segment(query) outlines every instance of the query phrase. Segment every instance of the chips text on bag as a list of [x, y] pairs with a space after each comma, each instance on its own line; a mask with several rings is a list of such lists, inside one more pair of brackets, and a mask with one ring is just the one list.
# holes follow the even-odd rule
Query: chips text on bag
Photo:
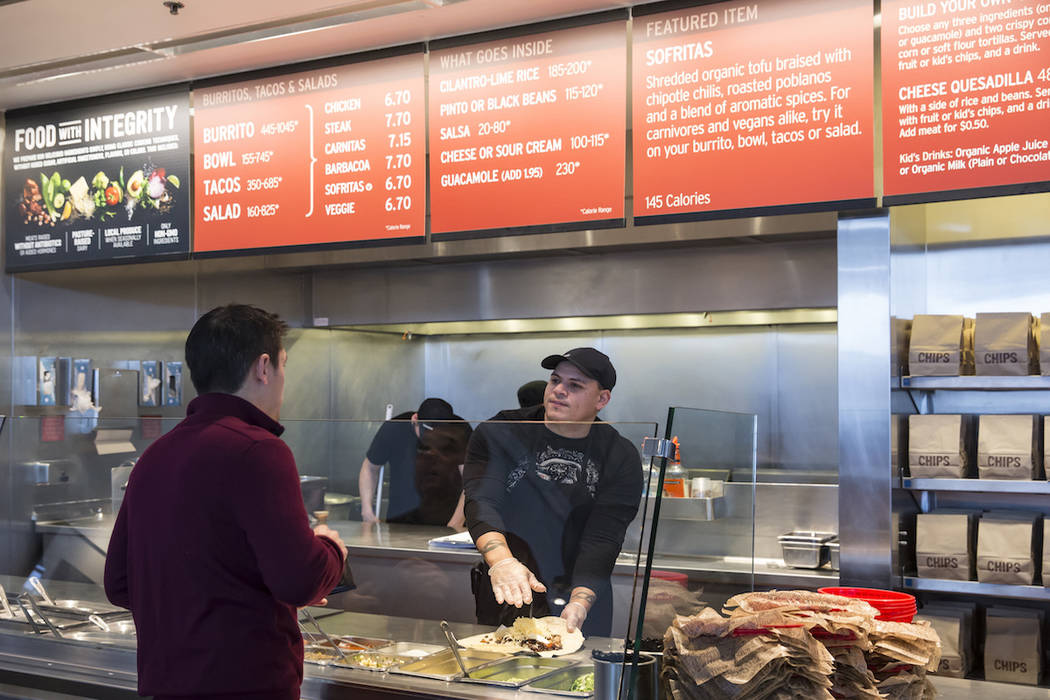
[[923, 513], [916, 515], [916, 565], [918, 577], [954, 580], [970, 580], [973, 561], [973, 517], [967, 514], [943, 513]]
[[918, 314], [913, 319], [908, 355], [909, 373], [913, 376], [957, 376], [962, 373], [964, 340], [964, 318], [960, 315], [930, 315]]
[[976, 372], [977, 376], [1027, 376], [1035, 367], [1035, 326], [1031, 313], [978, 313], [976, 318], [974, 340], [974, 349]]
[[1037, 416], [1027, 415], [984, 415], [979, 417], [978, 440], [978, 471], [980, 479], [1030, 480], [1036, 477], [1041, 456], [1039, 449], [1039, 433], [1041, 426]]
[[969, 445], [972, 440], [971, 420], [969, 416], [947, 414], [943, 415], [909, 415], [908, 442], [909, 473], [912, 478], [965, 478], [969, 470]]

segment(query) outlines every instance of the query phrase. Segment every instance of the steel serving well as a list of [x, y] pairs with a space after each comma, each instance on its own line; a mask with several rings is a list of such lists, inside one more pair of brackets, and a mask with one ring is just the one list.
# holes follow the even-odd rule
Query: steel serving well
[[528, 683], [569, 667], [575, 665], [576, 661], [554, 658], [524, 657], [514, 657], [488, 664], [471, 672], [470, 677], [461, 679], [465, 682], [479, 683], [511, 687], [520, 687]]
[[836, 533], [811, 531], [793, 531], [778, 536], [784, 559], [786, 565], [794, 568], [819, 568], [829, 561], [829, 553], [826, 543], [835, 538]]
[[594, 673], [594, 666], [590, 664], [581, 664], [560, 670], [541, 678], [535, 679], [523, 687], [523, 691], [528, 692], [559, 695], [574, 697], [590, 697], [594, 691], [575, 691], [571, 690], [574, 683], [581, 677]]
[[[411, 675], [449, 681], [461, 677], [462, 673], [450, 648], [418, 660], [390, 669], [392, 673]], [[507, 655], [499, 652], [464, 649], [460, 649], [460, 654], [469, 672], [473, 673], [473, 669], [507, 657]]]

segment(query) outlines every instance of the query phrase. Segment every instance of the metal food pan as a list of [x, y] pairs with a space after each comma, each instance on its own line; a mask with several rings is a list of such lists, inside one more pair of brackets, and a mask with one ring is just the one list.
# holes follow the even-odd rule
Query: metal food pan
[[489, 664], [470, 672], [470, 677], [460, 679], [467, 682], [518, 688], [528, 683], [575, 665], [575, 661], [555, 658], [525, 657], [514, 657]]
[[[343, 640], [337, 637], [333, 637], [332, 640], [341, 650], [347, 653], [354, 653], [362, 651], [370, 651], [370, 648], [351, 642]], [[303, 634], [304, 642], [313, 646], [322, 647], [329, 649], [333, 649], [333, 644], [317, 633], [309, 635]]]
[[[13, 607], [13, 617], [0, 616], [0, 629], [10, 629], [22, 632], [33, 632], [33, 626], [18, 607]], [[56, 628], [61, 631], [73, 629], [81, 629], [91, 626], [84, 618], [69, 618], [55, 619], [49, 615], [48, 617]], [[30, 613], [40, 632], [48, 632], [47, 624], [35, 614]], [[92, 629], [98, 629], [92, 625]]]
[[830, 565], [833, 570], [839, 570], [840, 544], [839, 540], [835, 540], [827, 543], [830, 556]]
[[[55, 600], [53, 605], [49, 605], [37, 600], [37, 605], [41, 612], [49, 617], [62, 617], [86, 620], [90, 615], [97, 615], [107, 620], [131, 615], [130, 611], [105, 604], [72, 599]], [[9, 601], [12, 606], [17, 605], [16, 601]]]
[[307, 645], [304, 649], [304, 662], [319, 665], [330, 665], [342, 660], [339, 654], [331, 646], [313, 645]]
[[793, 531], [778, 536], [778, 540], [782, 543], [809, 544], [822, 544], [831, 540], [838, 536], [832, 532], [808, 531]]
[[339, 636], [337, 641], [341, 646], [343, 642], [356, 645], [368, 650], [376, 650], [394, 643], [391, 639], [376, 638], [352, 635]]
[[530, 692], [577, 697], [589, 697], [593, 695], [593, 691], [582, 692], [569, 690], [580, 677], [594, 673], [594, 665], [588, 664], [586, 665], [578, 665], [557, 671], [549, 675], [531, 682], [521, 689], [526, 692]]
[[338, 659], [332, 662], [336, 666], [348, 667], [376, 671], [385, 671], [396, 666], [417, 660], [413, 657], [368, 651], [346, 654], [346, 660]]
[[441, 651], [447, 649], [447, 646], [441, 645], [410, 642], [395, 642], [375, 650], [377, 653], [401, 656], [413, 657], [413, 659], [419, 659]]
[[374, 651], [393, 644], [392, 640], [386, 639], [351, 636], [340, 636], [332, 635], [327, 639], [319, 633], [304, 632], [302, 636], [306, 644], [319, 646], [330, 647], [329, 638], [345, 652]]
[[[462, 672], [450, 649], [446, 649], [422, 659], [390, 669], [391, 673], [396, 673], [447, 681], [454, 680], [462, 676]], [[460, 655], [469, 672], [481, 666], [507, 657], [507, 655], [499, 652], [467, 649], [460, 649]]]
[[790, 567], [816, 569], [828, 562], [828, 549], [825, 544], [815, 543], [801, 543], [781, 542], [783, 557], [786, 565]]

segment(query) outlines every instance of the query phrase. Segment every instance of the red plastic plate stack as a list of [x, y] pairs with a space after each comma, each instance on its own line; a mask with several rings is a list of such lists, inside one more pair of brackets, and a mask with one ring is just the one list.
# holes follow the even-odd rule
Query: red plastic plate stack
[[910, 594], [880, 589], [839, 587], [826, 587], [818, 589], [819, 593], [842, 596], [864, 600], [881, 612], [876, 618], [880, 620], [910, 623], [917, 611], [916, 598]]

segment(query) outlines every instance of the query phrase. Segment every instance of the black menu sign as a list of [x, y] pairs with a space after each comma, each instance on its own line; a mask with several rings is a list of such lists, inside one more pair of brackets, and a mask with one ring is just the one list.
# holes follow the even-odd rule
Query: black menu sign
[[118, 99], [65, 104], [11, 112], [7, 115], [4, 157], [4, 232], [7, 272], [188, 255], [189, 247], [190, 179], [189, 92], [181, 89]]

